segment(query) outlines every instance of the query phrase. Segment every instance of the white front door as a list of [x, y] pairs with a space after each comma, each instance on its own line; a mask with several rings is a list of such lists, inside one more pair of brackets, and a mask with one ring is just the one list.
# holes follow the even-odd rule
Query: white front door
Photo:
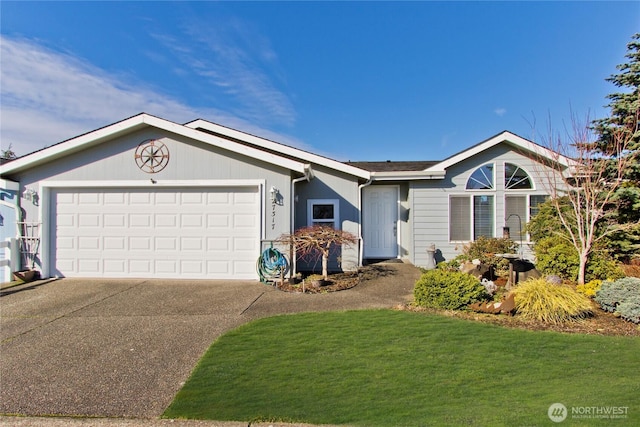
[[382, 186], [373, 185], [364, 188], [363, 201], [363, 222], [364, 258], [395, 258], [398, 254], [398, 213], [399, 191], [397, 186]]

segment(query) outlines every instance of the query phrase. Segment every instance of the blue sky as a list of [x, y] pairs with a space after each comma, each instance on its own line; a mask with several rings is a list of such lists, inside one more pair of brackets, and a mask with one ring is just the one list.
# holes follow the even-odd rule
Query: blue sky
[[507, 129], [535, 141], [551, 127], [559, 130], [570, 124], [572, 111], [579, 118], [606, 116], [607, 95], [616, 89], [604, 79], [616, 72], [616, 65], [625, 62], [626, 45], [640, 28], [640, 2], [154, 2], [0, 2], [1, 57], [0, 143], [21, 155], [143, 112], [181, 123], [201, 118], [341, 160], [440, 160]]

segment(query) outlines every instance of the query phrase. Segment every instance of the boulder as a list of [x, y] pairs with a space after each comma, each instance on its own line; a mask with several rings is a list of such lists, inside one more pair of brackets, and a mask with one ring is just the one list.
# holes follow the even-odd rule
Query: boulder
[[472, 275], [480, 280], [484, 279], [491, 280], [495, 279], [492, 267], [488, 265], [484, 264], [479, 264], [471, 262], [466, 262], [460, 265], [460, 271]]

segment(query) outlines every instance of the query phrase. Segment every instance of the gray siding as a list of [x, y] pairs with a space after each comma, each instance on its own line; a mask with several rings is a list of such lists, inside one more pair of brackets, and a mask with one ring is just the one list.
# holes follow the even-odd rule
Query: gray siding
[[[334, 171], [318, 165], [313, 165], [315, 178], [308, 182], [304, 181], [296, 184], [296, 193], [298, 197], [295, 207], [295, 229], [308, 225], [307, 201], [313, 199], [337, 199], [339, 203], [339, 217], [341, 229], [357, 235], [359, 230], [358, 223], [359, 219], [358, 202], [358, 182], [356, 177]], [[330, 269], [335, 270], [355, 270], [358, 265], [358, 245], [343, 248], [340, 265], [336, 259], [331, 260]], [[301, 265], [301, 268], [309, 268], [309, 265]]]
[[[464, 244], [469, 242], [454, 242], [449, 240], [449, 196], [457, 195], [490, 194], [494, 196], [494, 237], [502, 237], [502, 229], [505, 224], [505, 209], [504, 202], [505, 194], [516, 195], [549, 194], [546, 175], [548, 168], [524, 154], [513, 150], [509, 144], [499, 144], [449, 168], [445, 178], [441, 180], [413, 182], [410, 189], [410, 198], [414, 235], [414, 241], [412, 261], [419, 266], [426, 266], [426, 248], [432, 244], [436, 245], [437, 261], [451, 260], [461, 253]], [[533, 181], [534, 190], [504, 190], [504, 168], [506, 162], [515, 164], [526, 170]], [[482, 191], [466, 191], [465, 187], [469, 177], [478, 167], [492, 162], [495, 166], [494, 190]], [[524, 241], [525, 257], [530, 256], [529, 243]]]

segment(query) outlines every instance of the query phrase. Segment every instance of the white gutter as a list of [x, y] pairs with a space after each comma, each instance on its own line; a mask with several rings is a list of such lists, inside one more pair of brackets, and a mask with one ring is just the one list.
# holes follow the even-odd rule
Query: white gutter
[[[292, 180], [291, 185], [290, 198], [291, 196], [290, 207], [291, 212], [290, 215], [290, 234], [293, 235], [295, 231], [295, 201], [296, 203], [295, 184], [304, 181], [309, 181], [314, 178], [314, 175], [310, 165], [306, 164], [305, 169], [304, 176]], [[290, 258], [291, 264], [290, 277], [294, 277], [297, 273], [297, 262], [293, 245], [290, 248]]]
[[358, 214], [359, 218], [358, 225], [358, 238], [359, 242], [358, 253], [359, 267], [361, 267], [363, 263], [363, 248], [362, 225], [362, 193], [364, 188], [370, 185], [373, 181], [373, 177], [371, 177], [363, 184], [359, 185], [358, 190], [359, 188], [358, 195]]

